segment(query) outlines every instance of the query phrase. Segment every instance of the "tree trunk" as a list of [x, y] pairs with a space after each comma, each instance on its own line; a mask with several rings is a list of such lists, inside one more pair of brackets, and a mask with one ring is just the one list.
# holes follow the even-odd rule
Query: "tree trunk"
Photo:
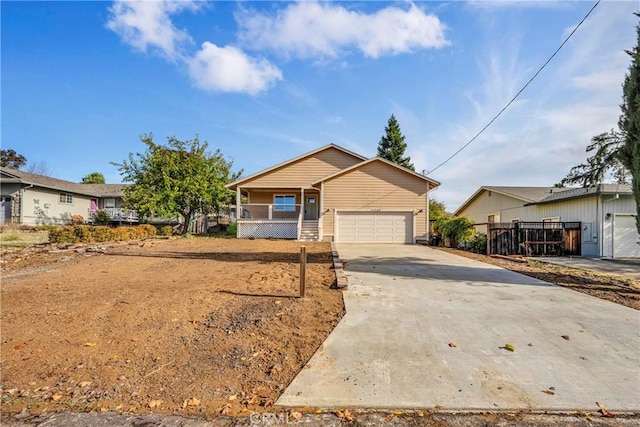
[[192, 217], [192, 212], [188, 211], [190, 212], [183, 213], [184, 221], [182, 232], [182, 235], [184, 235], [188, 233], [189, 227]]

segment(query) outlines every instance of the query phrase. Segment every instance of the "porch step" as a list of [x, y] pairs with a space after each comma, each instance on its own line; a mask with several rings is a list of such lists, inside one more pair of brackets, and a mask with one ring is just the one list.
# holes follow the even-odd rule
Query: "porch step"
[[315, 242], [319, 240], [318, 220], [303, 220], [301, 226], [300, 237], [299, 241], [304, 241]]

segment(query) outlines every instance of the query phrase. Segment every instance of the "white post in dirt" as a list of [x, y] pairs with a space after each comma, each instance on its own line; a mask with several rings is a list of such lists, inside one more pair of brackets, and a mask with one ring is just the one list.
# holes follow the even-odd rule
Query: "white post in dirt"
[[300, 298], [304, 298], [306, 290], [306, 279], [307, 261], [307, 257], [306, 246], [301, 246], [300, 251]]

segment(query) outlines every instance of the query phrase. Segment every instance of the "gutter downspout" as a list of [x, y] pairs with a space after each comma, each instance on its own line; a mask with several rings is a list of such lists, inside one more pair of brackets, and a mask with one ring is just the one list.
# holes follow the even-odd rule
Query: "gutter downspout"
[[20, 203], [19, 210], [19, 224], [23, 224], [24, 222], [24, 196], [25, 190], [27, 190], [34, 187], [34, 184], [29, 185], [29, 186], [21, 188], [19, 194], [20, 194], [20, 198], [19, 203]]

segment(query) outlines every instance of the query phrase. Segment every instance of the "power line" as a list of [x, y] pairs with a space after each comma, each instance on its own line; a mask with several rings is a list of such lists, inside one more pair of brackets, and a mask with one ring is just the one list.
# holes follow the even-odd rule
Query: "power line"
[[598, 0], [587, 13], [561, 44], [549, 58], [528, 81], [505, 106], [477, 133], [465, 144], [449, 157], [427, 173], [430, 174], [448, 162], [462, 151], [473, 142], [490, 126], [499, 118], [502, 114], [519, 96], [533, 81], [550, 62], [559, 52], [583, 23], [589, 17], [592, 12], [599, 4], [602, 0]]

